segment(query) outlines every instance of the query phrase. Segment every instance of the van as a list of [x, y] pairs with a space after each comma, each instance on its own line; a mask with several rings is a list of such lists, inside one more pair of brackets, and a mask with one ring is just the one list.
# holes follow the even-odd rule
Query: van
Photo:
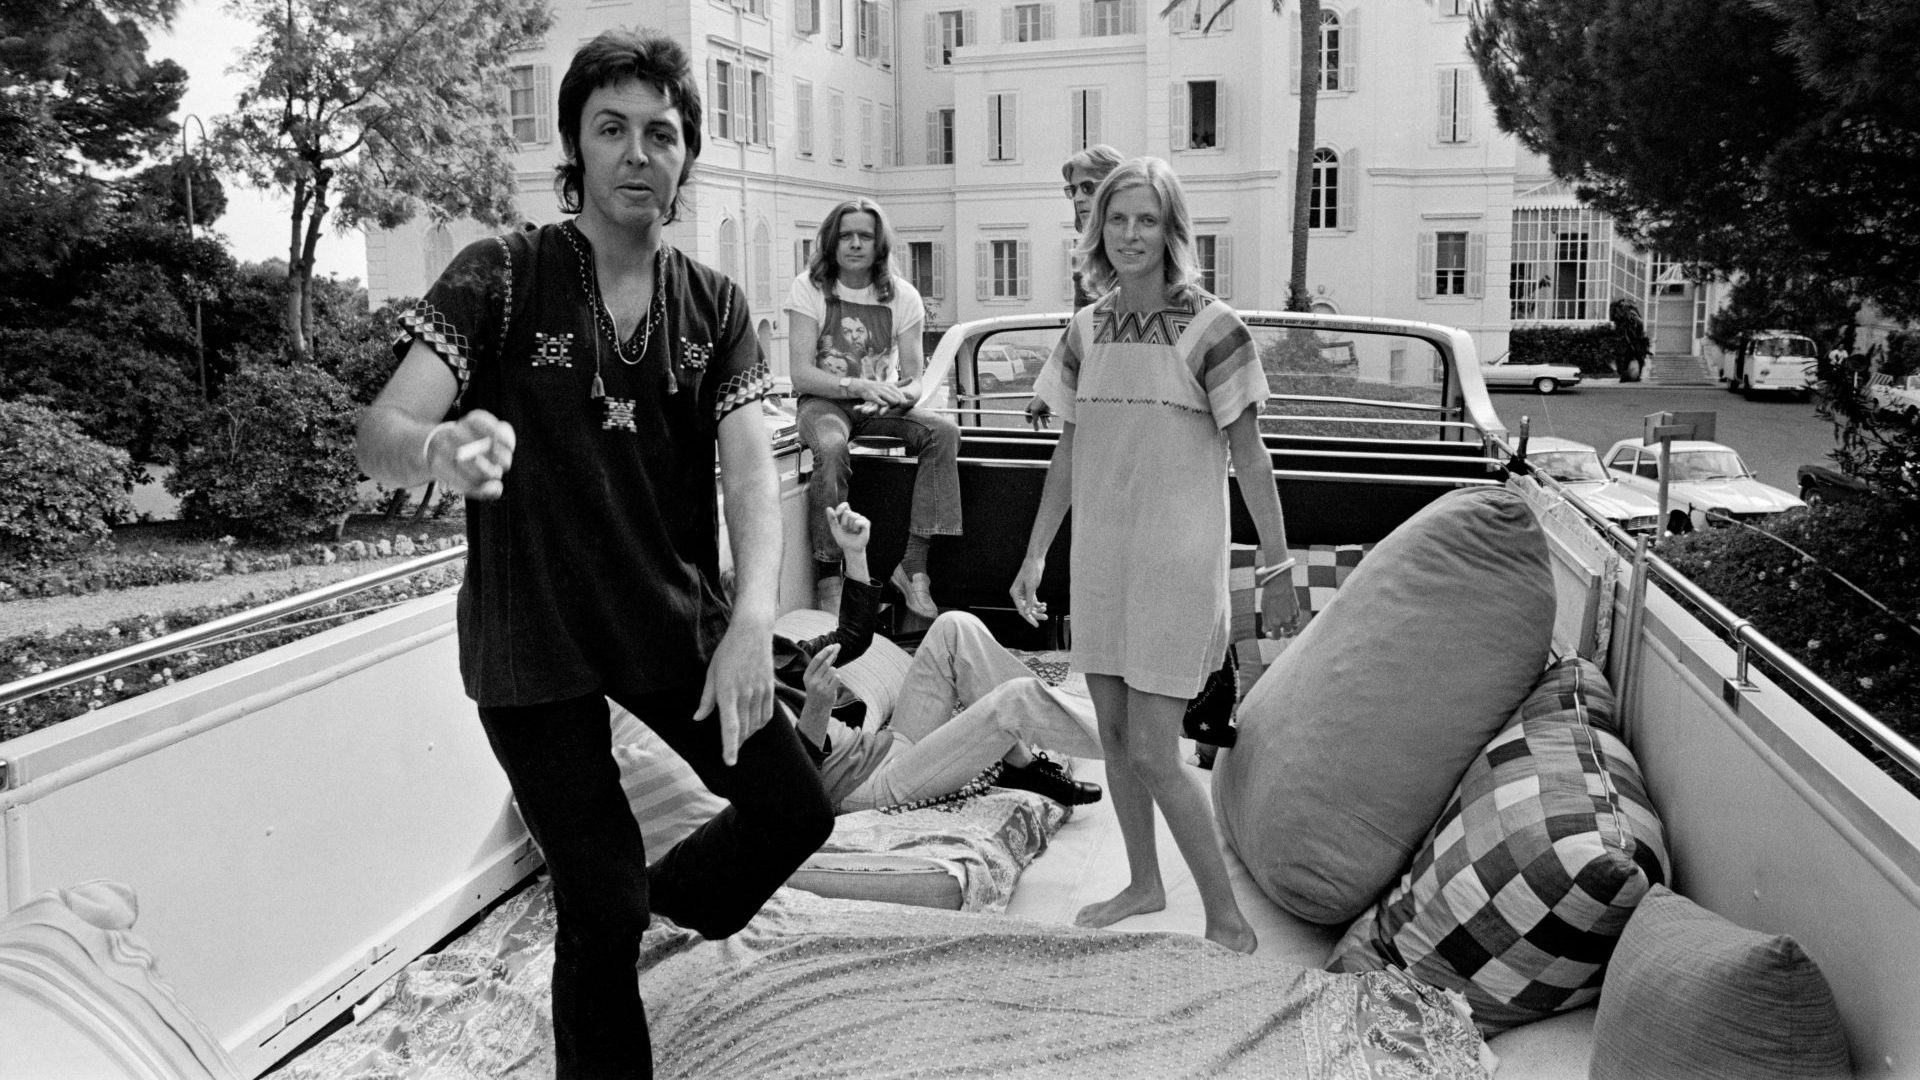
[[1742, 337], [1740, 347], [1733, 356], [1722, 355], [1717, 362], [1715, 377], [1729, 389], [1750, 397], [1756, 393], [1791, 394], [1803, 400], [1809, 399], [1818, 380], [1816, 346], [1809, 336], [1785, 330], [1768, 329], [1749, 332]]

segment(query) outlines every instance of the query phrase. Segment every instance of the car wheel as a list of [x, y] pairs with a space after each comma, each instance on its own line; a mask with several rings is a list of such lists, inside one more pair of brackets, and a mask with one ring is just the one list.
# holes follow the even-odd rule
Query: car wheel
[[1539, 394], [1546, 395], [1554, 393], [1558, 388], [1557, 380], [1550, 377], [1542, 377], [1534, 381], [1534, 387]]
[[978, 378], [979, 390], [984, 393], [991, 393], [997, 391], [1000, 385], [998, 378], [994, 375], [982, 373]]
[[1802, 484], [1798, 494], [1802, 501], [1810, 506], [1816, 506], [1823, 505], [1827, 500], [1815, 484]]
[[1750, 378], [1743, 376], [1740, 382], [1739, 391], [1744, 398], [1752, 399], [1753, 389]]

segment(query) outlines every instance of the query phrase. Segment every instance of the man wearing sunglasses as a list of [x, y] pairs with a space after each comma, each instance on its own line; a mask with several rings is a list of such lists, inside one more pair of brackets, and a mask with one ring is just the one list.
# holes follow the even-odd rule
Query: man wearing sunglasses
[[[1103, 143], [1088, 147], [1072, 155], [1061, 167], [1065, 183], [1063, 191], [1074, 205], [1076, 233], [1084, 233], [1093, 202], [1093, 196], [1099, 185], [1124, 160], [1118, 149]], [[1030, 425], [1037, 429], [1046, 425], [1050, 412], [1048, 407], [1037, 395], [1027, 405], [1026, 412]], [[1085, 292], [1080, 274], [1077, 270], [1073, 272], [1074, 309], [1078, 311], [1096, 299]]]

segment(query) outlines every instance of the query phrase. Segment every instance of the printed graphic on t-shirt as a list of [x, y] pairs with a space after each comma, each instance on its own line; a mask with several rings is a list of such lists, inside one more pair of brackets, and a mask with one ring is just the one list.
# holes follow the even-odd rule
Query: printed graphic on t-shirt
[[817, 365], [828, 375], [897, 382], [899, 361], [894, 339], [892, 309], [886, 305], [853, 303], [836, 296], [827, 300], [826, 313], [816, 351]]

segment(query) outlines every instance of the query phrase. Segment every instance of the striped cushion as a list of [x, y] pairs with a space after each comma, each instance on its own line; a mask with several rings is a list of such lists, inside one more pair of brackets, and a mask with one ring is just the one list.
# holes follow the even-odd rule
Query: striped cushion
[[154, 955], [132, 931], [138, 904], [130, 887], [109, 881], [93, 881], [39, 895], [0, 919], [0, 1041], [0, 1074], [9, 1077], [114, 1077], [123, 1080], [237, 1080], [240, 1073], [212, 1033], [181, 1002], [159, 972]]
[[1550, 666], [1509, 725], [1496, 735], [1471, 765], [1401, 881], [1353, 924], [1327, 964], [1331, 971], [1359, 971], [1401, 966], [1428, 983], [1465, 993], [1479, 1027], [1487, 1035], [1590, 1002], [1597, 996], [1609, 957], [1633, 910], [1650, 888], [1671, 876], [1661, 827], [1630, 751], [1613, 732], [1614, 698], [1598, 668], [1576, 656]]
[[649, 862], [656, 861], [674, 845], [726, 806], [726, 801], [709, 791], [693, 770], [654, 731], [617, 703], [610, 702], [613, 754], [620, 767], [622, 786], [641, 831]]

